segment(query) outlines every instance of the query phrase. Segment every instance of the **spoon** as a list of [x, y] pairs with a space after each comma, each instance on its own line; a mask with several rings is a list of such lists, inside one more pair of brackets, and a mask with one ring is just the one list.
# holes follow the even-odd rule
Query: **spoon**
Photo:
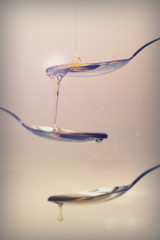
[[139, 53], [145, 48], [155, 42], [160, 40], [160, 38], [157, 38], [147, 43], [140, 48], [130, 57], [126, 59], [122, 59], [118, 60], [108, 61], [93, 63], [87, 63], [75, 62], [68, 64], [53, 66], [50, 67], [46, 69], [46, 73], [49, 77], [53, 78], [53, 76], [58, 76], [61, 80], [65, 75], [70, 77], [75, 76], [75, 77], [88, 76], [92, 76], [105, 74], [116, 70], [124, 66], [129, 62]]
[[59, 128], [50, 127], [46, 126], [31, 126], [27, 124], [20, 118], [15, 114], [8, 110], [2, 107], [0, 107], [0, 111], [1, 110], [7, 113], [17, 120], [23, 127], [35, 134], [42, 137], [58, 141], [75, 142], [86, 142], [95, 141], [99, 143], [100, 142], [108, 137], [108, 135], [104, 133], [96, 133], [80, 132], [76, 132]]
[[131, 184], [123, 186], [108, 187], [104, 188], [99, 188], [89, 191], [84, 191], [71, 194], [61, 195], [50, 196], [48, 199], [48, 201], [58, 204], [60, 210], [58, 218], [59, 222], [63, 220], [62, 209], [63, 204], [77, 205], [80, 204], [82, 205], [87, 204], [100, 203], [114, 199], [119, 197], [124, 194], [129, 190], [143, 177], [147, 174], [156, 169], [160, 167], [160, 164], [159, 164], [145, 171], [138, 176]]

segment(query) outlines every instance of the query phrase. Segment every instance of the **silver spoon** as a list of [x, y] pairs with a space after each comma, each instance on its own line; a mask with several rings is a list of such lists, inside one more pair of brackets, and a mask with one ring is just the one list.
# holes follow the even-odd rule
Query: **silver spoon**
[[108, 135], [104, 133], [99, 133], [77, 132], [62, 129], [58, 128], [43, 126], [31, 126], [27, 124], [20, 118], [17, 115], [10, 111], [2, 107], [0, 107], [0, 111], [1, 110], [7, 113], [17, 120], [23, 127], [35, 134], [42, 137], [58, 141], [75, 142], [88, 142], [93, 141], [100, 142], [108, 137]]
[[118, 60], [108, 61], [93, 63], [89, 63], [73, 62], [69, 64], [60, 65], [54, 66], [52, 66], [46, 69], [46, 73], [49, 77], [53, 78], [53, 76], [58, 76], [62, 81], [62, 79], [65, 75], [71, 77], [76, 76], [74, 77], [88, 76], [92, 76], [105, 74], [116, 70], [124, 66], [129, 62], [139, 53], [145, 48], [155, 42], [160, 40], [160, 38], [157, 38], [147, 43], [140, 48], [130, 57], [126, 59], [122, 59]]
[[58, 220], [61, 221], [63, 220], [62, 209], [63, 204], [77, 205], [80, 204], [82, 205], [87, 204], [100, 203], [114, 199], [119, 197], [124, 194], [129, 190], [143, 177], [147, 174], [156, 169], [160, 167], [160, 164], [159, 164], [145, 171], [138, 176], [131, 184], [123, 186], [108, 187], [104, 188], [100, 188], [89, 191], [84, 191], [71, 194], [61, 195], [50, 196], [48, 199], [48, 201], [58, 204], [60, 210], [59, 213]]

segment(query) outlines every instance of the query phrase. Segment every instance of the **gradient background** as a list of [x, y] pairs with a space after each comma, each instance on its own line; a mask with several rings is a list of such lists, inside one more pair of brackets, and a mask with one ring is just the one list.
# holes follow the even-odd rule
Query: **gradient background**
[[[160, 41], [150, 46], [142, 52], [131, 62], [123, 68], [108, 75], [84, 78], [69, 78], [65, 77], [61, 85], [57, 125], [64, 128], [80, 131], [101, 131], [109, 134], [109, 139], [100, 143], [91, 143], [85, 144], [56, 142], [44, 139], [29, 133], [7, 114], [0, 112], [0, 239], [31, 240], [89, 240], [93, 239], [108, 240], [122, 239], [159, 240], [160, 234], [159, 224], [160, 220], [159, 212], [160, 194], [159, 182], [160, 178], [160, 173], [159, 169], [149, 174], [134, 187], [130, 192], [118, 199], [98, 205], [82, 206], [64, 206], [64, 221], [61, 223], [57, 221], [58, 207], [46, 200], [50, 195], [67, 193], [103, 187], [128, 184], [143, 171], [159, 163], [160, 150], [159, 145], [159, 119], [160, 59]], [[74, 5], [73, 1], [24, 1], [6, 0], [0, 2], [0, 50], [1, 54], [0, 75], [0, 105], [9, 109], [14, 112], [27, 122], [34, 125], [52, 125], [53, 111], [53, 84], [45, 74], [45, 69], [51, 65], [71, 62], [74, 51], [74, 40], [75, 32]], [[152, 0], [148, 1], [100, 1], [78, 1], [78, 47], [80, 56], [84, 62], [91, 62], [120, 59], [129, 57], [140, 47], [147, 42], [160, 36], [159, 18], [160, 8], [160, 2]]]

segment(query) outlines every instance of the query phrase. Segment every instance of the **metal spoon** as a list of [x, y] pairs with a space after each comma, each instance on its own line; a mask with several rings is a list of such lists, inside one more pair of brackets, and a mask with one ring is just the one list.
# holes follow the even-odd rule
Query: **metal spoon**
[[95, 63], [87, 63], [75, 62], [68, 64], [53, 66], [50, 67], [46, 69], [46, 74], [50, 77], [52, 78], [56, 76], [62, 79], [65, 75], [71, 77], [76, 76], [74, 77], [88, 76], [92, 76], [105, 74], [116, 70], [124, 66], [129, 62], [139, 53], [145, 48], [155, 42], [160, 40], [160, 38], [157, 38], [147, 43], [140, 48], [130, 57], [126, 59], [115, 60], [111, 61], [107, 61]]
[[160, 164], [159, 164], [145, 171], [138, 176], [131, 184], [123, 186], [108, 187], [104, 188], [100, 188], [89, 191], [84, 191], [71, 194], [61, 195], [50, 196], [48, 199], [48, 201], [58, 204], [60, 211], [59, 215], [58, 220], [61, 221], [63, 220], [62, 211], [62, 205], [65, 204], [76, 205], [80, 204], [82, 205], [87, 204], [100, 203], [114, 199], [119, 197], [124, 194], [129, 190], [143, 177], [147, 174], [156, 169], [160, 167]]
[[0, 107], [0, 111], [1, 110], [7, 113], [17, 120], [23, 127], [35, 134], [42, 137], [58, 141], [75, 142], [88, 142], [93, 141], [100, 142], [108, 137], [108, 135], [104, 133], [99, 133], [77, 132], [66, 130], [60, 128], [56, 128], [44, 126], [31, 126], [27, 124], [20, 118], [15, 114], [8, 110], [2, 107]]

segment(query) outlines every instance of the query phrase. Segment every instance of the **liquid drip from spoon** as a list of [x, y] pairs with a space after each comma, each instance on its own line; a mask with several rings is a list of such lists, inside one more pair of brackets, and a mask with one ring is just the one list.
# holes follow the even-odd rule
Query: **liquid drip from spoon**
[[63, 217], [62, 208], [63, 204], [62, 203], [58, 203], [59, 211], [58, 217], [58, 221], [61, 221], [59, 222], [63, 221]]
[[90, 191], [86, 191], [74, 193], [72, 194], [58, 195], [50, 196], [48, 199], [48, 201], [53, 202], [59, 205], [59, 204], [76, 205], [81, 205], [90, 204], [101, 203], [107, 201], [112, 200], [119, 197], [124, 194], [129, 190], [142, 178], [149, 173], [158, 168], [160, 168], [160, 164], [159, 164], [145, 171], [138, 176], [131, 184], [123, 186], [119, 186], [102, 188], [95, 189]]
[[[53, 75], [51, 75], [49, 76], [53, 83], [54, 87], [54, 101], [55, 105], [53, 113], [54, 120], [53, 121], [53, 127], [55, 130], [59, 130], [60, 129], [56, 127], [57, 114], [58, 110], [59, 96], [61, 82], [63, 78], [66, 74], [66, 71], [63, 71], [57, 74]], [[80, 63], [81, 61], [81, 59], [77, 52], [76, 52], [73, 58], [73, 63]]]
[[56, 126], [57, 115], [58, 105], [59, 99], [59, 95], [60, 85], [62, 80], [64, 76], [62, 74], [58, 74], [54, 76], [50, 76], [51, 81], [52, 80], [54, 87], [54, 103], [55, 105], [53, 113], [53, 128], [56, 130], [58, 130]]
[[[63, 78], [66, 75], [67, 71], [63, 71], [63, 70], [59, 72], [55, 72], [55, 74], [53, 75], [49, 75], [54, 85], [54, 101], [55, 105], [54, 112], [53, 117], [54, 115], [53, 125], [53, 129], [54, 127], [55, 131], [58, 130], [60, 129], [56, 127], [57, 114], [58, 110], [59, 97], [60, 85]], [[75, 53], [73, 57], [72, 64], [79, 63], [81, 62], [81, 59], [78, 53], [77, 48], [77, 3], [75, 0], [74, 4], [75, 10], [75, 41]]]

